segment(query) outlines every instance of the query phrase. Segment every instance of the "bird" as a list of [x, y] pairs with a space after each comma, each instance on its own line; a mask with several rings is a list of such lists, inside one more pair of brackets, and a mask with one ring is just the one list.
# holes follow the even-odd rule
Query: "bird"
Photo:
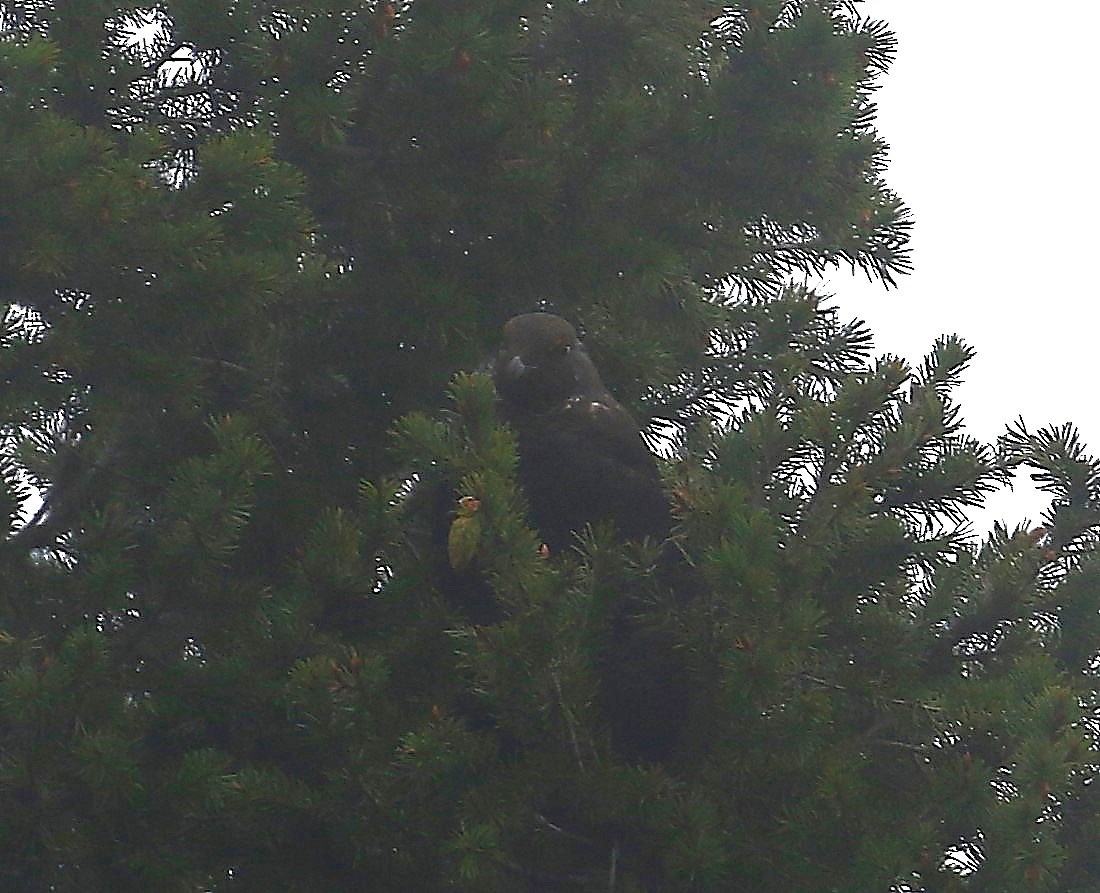
[[[504, 325], [502, 343], [492, 371], [503, 417], [516, 432], [518, 460], [517, 477], [527, 496], [531, 521], [551, 553], [567, 549], [588, 526], [611, 524], [623, 540], [653, 540], [660, 550], [659, 567], [668, 566], [669, 574], [657, 574], [656, 582], [681, 576], [671, 548], [672, 512], [655, 459], [631, 413], [611, 395], [572, 323], [552, 313], [538, 312], [514, 316]], [[602, 708], [609, 725], [614, 750], [628, 760], [664, 761], [674, 753], [685, 728], [691, 691], [682, 655], [668, 631], [651, 629], [645, 618], [648, 607], [628, 585], [605, 606], [602, 641], [595, 663]]]
[[611, 524], [626, 541], [668, 537], [673, 521], [654, 455], [650, 451], [633, 416], [609, 391], [571, 322], [547, 311], [517, 315], [504, 324], [502, 342], [492, 370], [503, 417], [517, 434], [518, 478], [528, 498], [532, 523], [547, 547], [559, 551], [569, 547], [588, 525]]

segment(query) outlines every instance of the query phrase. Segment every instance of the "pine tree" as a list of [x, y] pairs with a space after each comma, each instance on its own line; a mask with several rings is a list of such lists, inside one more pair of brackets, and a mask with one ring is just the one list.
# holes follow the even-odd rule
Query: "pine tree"
[[[917, 365], [871, 354], [871, 334], [799, 280], [845, 266], [887, 283], [908, 269], [909, 211], [889, 189], [870, 94], [892, 59], [893, 35], [850, 2], [376, 2], [165, 0], [156, 4], [0, 2], [0, 408], [0, 486], [6, 529], [0, 548], [0, 887], [31, 891], [513, 890], [1054, 891], [1100, 890], [1096, 667], [1100, 614], [1100, 467], [1069, 426], [1032, 431], [1021, 419], [992, 447], [967, 437], [953, 395], [973, 351], [948, 335]], [[482, 369], [508, 316], [543, 307], [579, 323], [608, 385], [653, 434], [678, 524], [670, 542], [624, 542], [610, 529], [579, 531], [575, 550], [541, 549], [516, 474], [516, 444]], [[1052, 499], [1043, 521], [974, 538], [966, 514], [1017, 468], [1028, 468]], [[668, 738], [658, 759], [619, 747], [611, 671], [651, 696]]]

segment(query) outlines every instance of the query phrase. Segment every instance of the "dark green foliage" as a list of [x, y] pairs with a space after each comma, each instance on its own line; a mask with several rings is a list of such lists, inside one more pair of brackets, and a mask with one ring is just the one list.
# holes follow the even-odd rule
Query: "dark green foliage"
[[[870, 334], [791, 279], [845, 265], [887, 282], [907, 269], [908, 211], [881, 181], [886, 161], [869, 94], [893, 55], [893, 37], [849, 2], [371, 2], [168, 0], [155, 5], [17, 0], [0, 6], [0, 889], [18, 891], [807, 891], [1093, 891], [1100, 885], [1096, 670], [1100, 617], [1100, 469], [1070, 426], [1034, 431], [1016, 422], [994, 449], [967, 437], [952, 397], [972, 352], [946, 336], [919, 366], [870, 355]], [[475, 371], [496, 347], [505, 318], [542, 307], [576, 322], [608, 387], [653, 436], [677, 526], [670, 541], [624, 542], [600, 525], [546, 554], [517, 479], [517, 434], [501, 422], [490, 378]], [[1041, 525], [970, 537], [964, 514], [1019, 466], [1030, 469], [1053, 501]], [[622, 746], [633, 705], [647, 703], [663, 726], [659, 760]]]

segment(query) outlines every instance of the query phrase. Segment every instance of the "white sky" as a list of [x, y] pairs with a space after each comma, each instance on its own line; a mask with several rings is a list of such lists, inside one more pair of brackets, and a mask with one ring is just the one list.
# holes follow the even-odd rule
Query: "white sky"
[[[915, 271], [890, 292], [844, 274], [831, 276], [827, 284], [844, 316], [866, 319], [875, 334], [875, 349], [919, 362], [939, 334], [956, 332], [978, 351], [958, 395], [971, 434], [989, 442], [1020, 414], [1031, 428], [1073, 421], [1094, 454], [1100, 451], [1100, 407], [1095, 399], [1100, 287], [1089, 274], [1096, 233], [1089, 220], [1100, 206], [1100, 159], [1093, 130], [1097, 125], [1097, 37], [1100, 32], [1100, 5], [1082, 0], [1052, 0], [1047, 5], [1010, 0], [864, 0], [863, 14], [889, 22], [899, 41], [897, 60], [877, 92], [879, 131], [892, 146], [887, 181], [915, 212], [912, 246]], [[1012, 493], [996, 495], [975, 523], [983, 530], [995, 520], [1036, 520], [1046, 503], [1026, 482]]]

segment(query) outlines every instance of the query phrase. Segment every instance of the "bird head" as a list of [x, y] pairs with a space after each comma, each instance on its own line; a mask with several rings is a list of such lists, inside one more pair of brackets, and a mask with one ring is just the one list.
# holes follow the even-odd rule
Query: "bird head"
[[604, 390], [598, 374], [572, 325], [564, 319], [553, 314], [538, 312], [513, 317], [504, 325], [503, 342], [494, 366], [494, 380], [500, 397], [509, 411], [517, 413], [535, 413], [547, 410], [571, 397]]

